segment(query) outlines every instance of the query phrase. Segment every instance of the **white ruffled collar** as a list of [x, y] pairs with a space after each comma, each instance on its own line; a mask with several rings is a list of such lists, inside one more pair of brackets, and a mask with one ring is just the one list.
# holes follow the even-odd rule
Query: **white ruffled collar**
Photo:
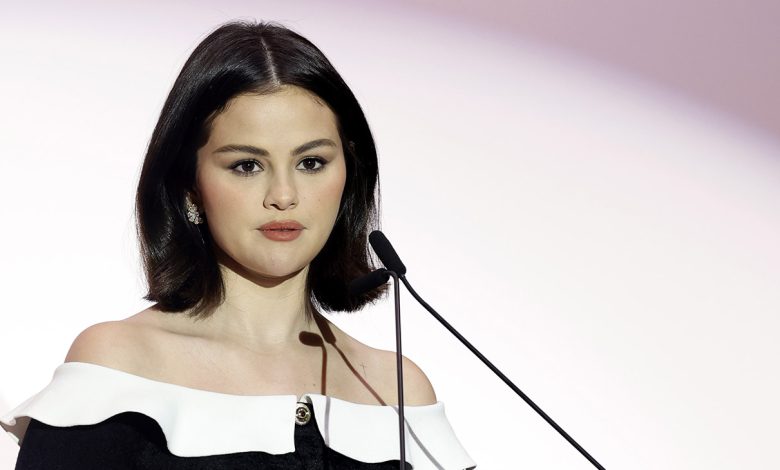
[[[294, 452], [295, 412], [298, 400], [308, 402], [313, 406], [319, 431], [328, 447], [349, 457], [363, 462], [379, 462], [398, 459], [398, 415], [395, 407], [360, 404], [318, 394], [307, 394], [300, 398], [293, 395], [254, 396], [236, 395], [201, 390], [150, 379], [107, 367], [83, 362], [66, 362], [56, 368], [52, 381], [42, 390], [0, 418], [0, 424], [17, 442], [21, 442], [31, 418], [53, 426], [66, 426], [96, 424], [122, 412], [138, 412], [153, 418], [160, 426], [166, 438], [169, 451], [177, 456], [191, 457], [252, 451], [262, 451], [273, 455]], [[416, 470], [431, 469], [472, 469], [475, 465], [458, 441], [446, 417], [443, 404], [439, 402], [431, 405], [405, 407], [407, 460]]]

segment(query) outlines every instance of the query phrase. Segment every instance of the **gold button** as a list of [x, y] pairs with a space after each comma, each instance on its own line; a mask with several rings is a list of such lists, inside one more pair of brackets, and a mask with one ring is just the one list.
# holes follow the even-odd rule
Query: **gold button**
[[306, 425], [310, 421], [311, 417], [311, 412], [308, 406], [304, 403], [298, 403], [295, 414], [296, 425]]

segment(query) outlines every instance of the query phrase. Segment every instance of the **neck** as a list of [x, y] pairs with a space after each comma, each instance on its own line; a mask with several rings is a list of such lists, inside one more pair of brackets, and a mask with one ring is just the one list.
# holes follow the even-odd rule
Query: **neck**
[[244, 345], [254, 350], [271, 353], [283, 351], [301, 344], [300, 336], [302, 332], [316, 331], [316, 326], [307, 316], [306, 280], [308, 272], [308, 267], [283, 278], [262, 279], [239, 272], [226, 265], [220, 265], [225, 287], [225, 300], [209, 317], [199, 322], [207, 336], [219, 340]]

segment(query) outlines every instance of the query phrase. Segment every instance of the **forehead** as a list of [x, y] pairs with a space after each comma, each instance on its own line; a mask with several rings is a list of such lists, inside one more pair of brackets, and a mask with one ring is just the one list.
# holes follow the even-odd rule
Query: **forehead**
[[321, 138], [329, 138], [339, 143], [337, 118], [327, 105], [317, 96], [302, 88], [291, 86], [284, 86], [279, 90], [269, 94], [242, 94], [231, 99], [224, 110], [213, 119], [208, 145], [219, 142], [220, 145], [228, 141], [236, 143], [262, 142], [267, 146], [274, 144], [280, 146], [297, 146], [303, 141]]

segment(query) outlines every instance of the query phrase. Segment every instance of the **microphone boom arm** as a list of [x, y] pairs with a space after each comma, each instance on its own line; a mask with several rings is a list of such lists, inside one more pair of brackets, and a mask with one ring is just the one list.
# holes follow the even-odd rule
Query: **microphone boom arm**
[[[426, 302], [417, 293], [410, 284], [404, 274], [398, 277], [403, 283], [414, 298], [437, 320], [492, 371], [563, 437], [599, 470], [606, 470], [597, 461], [536, 404], [482, 354], [464, 337], [442, 317]], [[396, 295], [399, 292], [396, 286]], [[398, 346], [400, 349], [400, 342]]]

